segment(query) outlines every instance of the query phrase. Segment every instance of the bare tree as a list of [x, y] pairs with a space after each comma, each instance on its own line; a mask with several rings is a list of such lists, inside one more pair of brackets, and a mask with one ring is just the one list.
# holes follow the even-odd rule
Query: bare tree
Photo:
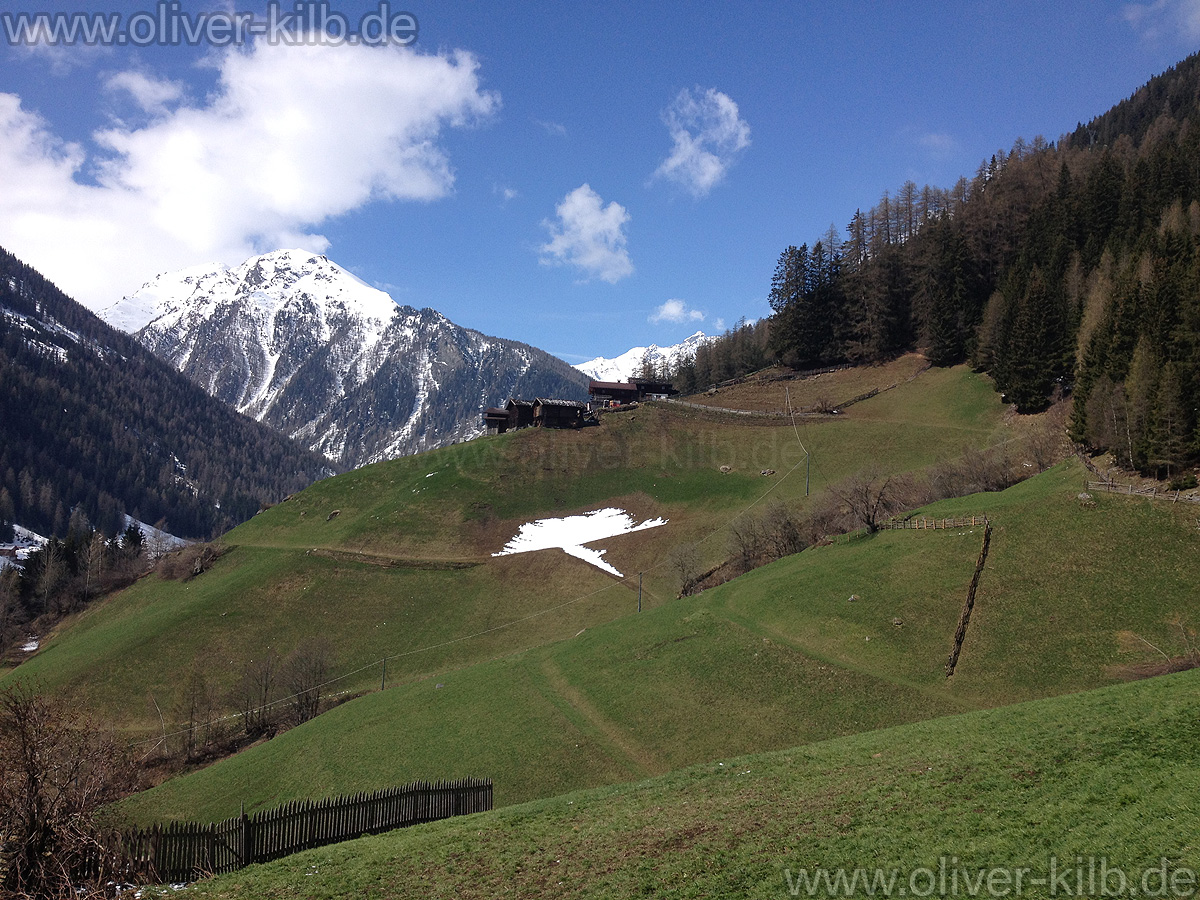
[[755, 516], [744, 514], [731, 522], [729, 528], [729, 547], [734, 567], [743, 573], [752, 569], [759, 563], [763, 554], [763, 535], [761, 524]]
[[244, 731], [249, 737], [257, 737], [269, 732], [274, 724], [275, 718], [271, 706], [272, 696], [280, 676], [280, 664], [278, 656], [274, 651], [268, 651], [261, 656], [248, 662], [244, 668], [238, 686], [235, 690], [235, 699], [242, 714]]
[[75, 897], [74, 869], [100, 847], [95, 815], [102, 805], [116, 799], [133, 784], [134, 770], [122, 748], [114, 739], [60, 703], [34, 694], [19, 685], [0, 694], [0, 835], [7, 867], [0, 867], [0, 895], [31, 898]]
[[687, 596], [693, 593], [700, 577], [700, 557], [698, 547], [694, 544], [682, 544], [673, 549], [667, 562], [676, 576], [680, 596]]
[[42, 597], [42, 612], [53, 612], [53, 601], [58, 590], [66, 579], [66, 561], [62, 556], [62, 547], [57, 539], [53, 538], [47, 541], [40, 554], [43, 568], [37, 578], [37, 593]]
[[883, 522], [903, 509], [902, 490], [905, 485], [895, 476], [881, 474], [877, 469], [868, 468], [831, 487], [830, 492], [846, 505], [856, 525], [873, 534]]
[[768, 505], [764, 513], [762, 523], [762, 531], [768, 554], [773, 558], [777, 559], [800, 552], [805, 548], [806, 544], [801, 531], [801, 522], [790, 507], [784, 501], [776, 501]]
[[80, 553], [80, 562], [84, 570], [84, 579], [83, 600], [85, 604], [89, 602], [92, 589], [94, 585], [101, 577], [106, 560], [107, 542], [102, 533], [97, 530], [92, 532], [91, 536]]
[[173, 713], [180, 730], [183, 752], [188, 759], [195, 759], [207, 745], [211, 737], [211, 722], [215, 705], [213, 695], [201, 666], [195, 665], [180, 687]]
[[331, 668], [331, 652], [328, 642], [321, 638], [313, 638], [304, 642], [291, 654], [284, 668], [284, 681], [290, 692], [295, 724], [301, 724], [316, 716], [319, 711], [321, 690]]
[[848, 510], [844, 509], [839, 498], [828, 492], [818, 494], [808, 506], [802, 519], [798, 523], [802, 539], [807, 545], [817, 544], [830, 535], [844, 532], [849, 529]]
[[164, 517], [158, 521], [149, 532], [144, 541], [144, 549], [150, 560], [158, 560], [175, 548], [175, 543], [170, 535], [166, 531], [167, 523]]

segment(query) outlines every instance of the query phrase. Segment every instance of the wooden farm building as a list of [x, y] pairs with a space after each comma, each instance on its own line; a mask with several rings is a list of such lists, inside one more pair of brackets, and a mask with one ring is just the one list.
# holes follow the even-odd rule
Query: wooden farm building
[[513, 399], [509, 399], [506, 406], [509, 418], [508, 430], [515, 430], [519, 428], [530, 427], [534, 425], [534, 406], [533, 402]]
[[487, 434], [500, 434], [526, 427], [577, 428], [587, 424], [588, 413], [587, 404], [579, 401], [545, 398], [538, 398], [533, 401], [518, 400], [514, 398], [509, 400], [504, 408], [495, 407], [484, 410], [484, 421]]
[[560, 399], [539, 398], [534, 401], [534, 425], [538, 427], [557, 428], [577, 428], [582, 427], [587, 410], [587, 406], [584, 402]]
[[509, 417], [508, 410], [504, 408], [491, 407], [484, 410], [484, 421], [486, 428], [486, 433], [490, 435], [498, 434], [502, 434], [509, 430]]
[[626, 404], [656, 398], [672, 396], [678, 393], [671, 383], [639, 379], [625, 382], [617, 382], [589, 381], [589, 391], [593, 407], [603, 407]]

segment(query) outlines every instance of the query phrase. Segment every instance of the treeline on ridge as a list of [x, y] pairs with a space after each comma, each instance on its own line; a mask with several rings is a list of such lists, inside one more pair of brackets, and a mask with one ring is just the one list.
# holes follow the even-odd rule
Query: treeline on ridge
[[918, 348], [937, 366], [967, 362], [994, 378], [997, 389], [1022, 412], [1042, 411], [1056, 396], [1074, 396], [1071, 437], [1096, 449], [1112, 451], [1122, 465], [1161, 477], [1171, 477], [1200, 457], [1200, 100], [1200, 55], [1195, 55], [1151, 81], [1113, 109], [1052, 144], [1040, 137], [997, 153], [949, 190], [905, 184], [866, 212], [856, 211], [844, 232], [833, 226], [815, 242], [782, 250], [771, 282], [769, 319], [739, 325], [666, 373], [688, 392], [777, 362], [804, 370], [844, 362], [875, 363]]

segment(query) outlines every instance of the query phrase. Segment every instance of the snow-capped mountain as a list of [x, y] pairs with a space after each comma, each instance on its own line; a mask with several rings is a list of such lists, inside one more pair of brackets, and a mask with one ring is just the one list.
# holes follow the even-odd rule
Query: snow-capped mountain
[[580, 399], [586, 396], [586, 381], [563, 362], [535, 348], [456, 326], [435, 310], [398, 306], [389, 295], [368, 285], [323, 256], [297, 250], [282, 250], [252, 258], [241, 265], [196, 267], [162, 275], [99, 314], [109, 322], [133, 333], [141, 342], [214, 395], [246, 414], [270, 425], [344, 466], [357, 466], [471, 438], [482, 432], [481, 409], [502, 403], [510, 396], [553, 396]]
[[648, 352], [657, 370], [665, 365], [674, 366], [680, 359], [694, 355], [698, 347], [713, 339], [699, 331], [677, 344], [661, 348], [653, 343], [648, 347], [635, 347], [615, 358], [607, 358], [599, 357], [574, 367], [591, 378], [599, 381], [624, 382], [640, 374], [644, 358]]

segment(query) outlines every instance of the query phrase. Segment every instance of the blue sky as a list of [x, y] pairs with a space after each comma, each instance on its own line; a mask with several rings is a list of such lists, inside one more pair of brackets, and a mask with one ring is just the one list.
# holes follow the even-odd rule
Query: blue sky
[[[291, 47], [252, 40], [241, 46], [14, 47], [0, 36], [0, 243], [89, 304], [103, 306], [162, 271], [210, 261], [233, 263], [283, 245], [320, 251], [403, 303], [436, 308], [461, 325], [532, 343], [575, 363], [763, 315], [775, 260], [788, 243], [810, 242], [906, 181], [948, 187], [1017, 137], [1057, 139], [1200, 46], [1200, 0], [1037, 2], [492, 3], [391, 3], [417, 18], [417, 40], [406, 47]], [[2, 11], [135, 13], [155, 10], [154, 2], [7, 2]], [[181, 13], [244, 12], [265, 21], [266, 2], [178, 0]], [[335, 0], [330, 6], [354, 25], [378, 0]]]

